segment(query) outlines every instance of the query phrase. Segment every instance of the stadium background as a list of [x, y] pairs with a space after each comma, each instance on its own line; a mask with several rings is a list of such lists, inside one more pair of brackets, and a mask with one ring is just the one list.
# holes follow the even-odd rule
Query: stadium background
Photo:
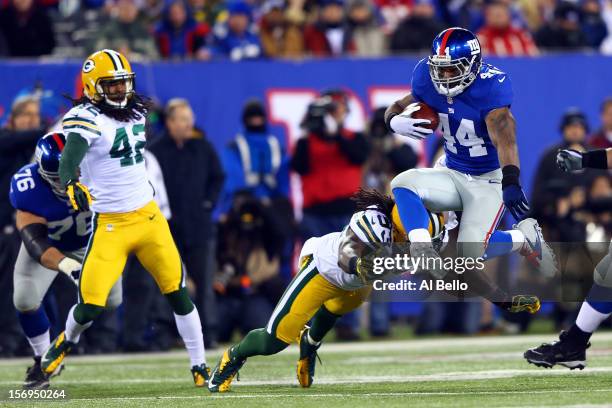
[[[70, 105], [62, 95], [80, 96], [79, 73], [83, 58], [99, 44], [98, 33], [109, 46], [130, 26], [144, 27], [140, 34], [154, 50], [150, 55], [133, 49], [127, 56], [133, 61], [138, 92], [153, 98], [160, 108], [173, 98], [186, 98], [195, 113], [197, 126], [220, 155], [243, 128], [241, 119], [244, 103], [253, 96], [263, 101], [271, 124], [270, 133], [276, 135], [291, 156], [294, 141], [303, 134], [299, 126], [309, 103], [324, 89], [340, 88], [349, 94], [350, 111], [346, 124], [349, 129], [368, 132], [368, 124], [375, 109], [386, 105], [408, 92], [413, 68], [419, 59], [425, 56], [433, 35], [427, 31], [457, 24], [471, 28], [483, 38], [490, 23], [486, 16], [488, 8], [503, 7], [510, 17], [496, 35], [508, 44], [526, 36], [534, 39], [539, 50], [528, 47], [494, 47], [492, 42], [485, 51], [485, 60], [509, 74], [514, 88], [513, 112], [517, 120], [517, 136], [522, 168], [522, 183], [531, 197], [536, 167], [546, 149], [561, 142], [560, 121], [564, 113], [572, 107], [584, 112], [592, 133], [601, 129], [600, 112], [602, 102], [612, 94], [609, 82], [612, 60], [609, 56], [612, 33], [612, 1], [591, 0], [567, 2], [548, 0], [539, 1], [535, 16], [532, 0], [468, 1], [447, 2], [442, 0], [360, 1], [324, 0], [313, 2], [283, 1], [227, 1], [150, 1], [157, 7], [150, 7], [137, 0], [67, 2], [54, 0], [0, 0], [0, 22], [10, 22], [13, 3], [29, 9], [22, 14], [42, 18], [37, 22], [52, 25], [57, 39], [55, 49], [32, 50], [34, 41], [13, 34], [30, 29], [43, 44], [45, 38], [26, 17], [24, 27], [9, 27], [14, 31], [10, 38], [8, 24], [0, 27], [0, 125], [11, 137], [8, 125], [12, 106], [25, 96], [40, 98], [43, 124], [53, 126]], [[218, 54], [201, 62], [201, 50], [215, 51], [228, 38], [219, 35], [233, 14], [248, 14], [250, 36], [245, 47], [256, 45], [265, 32], [262, 22], [274, 9], [287, 13], [302, 5], [305, 16], [298, 25], [305, 37], [321, 22], [317, 10], [335, 6], [343, 8], [342, 23], [346, 34], [356, 34], [361, 27], [349, 13], [357, 3], [371, 7], [371, 18], [367, 26], [368, 34], [382, 35], [388, 40], [401, 32], [401, 21], [407, 23], [409, 36], [421, 41], [412, 49], [398, 49], [386, 43], [384, 49], [349, 48], [325, 53], [306, 45], [296, 56], [271, 55], [262, 48], [255, 58], [235, 61], [234, 54]], [[199, 49], [184, 50], [182, 55], [165, 55], [159, 41], [168, 11], [176, 3], [184, 6], [188, 15], [182, 28], [191, 36], [193, 27], [206, 28]], [[403, 138], [419, 153], [419, 166], [427, 166], [440, 138], [432, 137], [422, 144]], [[2, 264], [1, 287], [11, 287], [11, 264]], [[414, 25], [418, 7], [429, 8], [425, 28]], [[137, 18], [126, 24], [121, 13], [131, 7], [137, 7]], [[14, 315], [3, 307], [11, 300], [7, 297], [0, 310], [5, 315], [0, 327]], [[299, 208], [299, 187], [294, 182], [292, 192], [295, 206]], [[64, 319], [56, 317], [54, 330], [59, 330]], [[543, 34], [547, 29], [557, 30], [546, 40]], [[7, 52], [2, 35], [12, 40]], [[203, 12], [202, 3], [217, 9]], [[576, 31], [584, 34], [576, 41]], [[126, 48], [138, 46], [136, 40]], [[561, 24], [574, 27], [558, 29]], [[507, 218], [506, 227], [514, 222]]]

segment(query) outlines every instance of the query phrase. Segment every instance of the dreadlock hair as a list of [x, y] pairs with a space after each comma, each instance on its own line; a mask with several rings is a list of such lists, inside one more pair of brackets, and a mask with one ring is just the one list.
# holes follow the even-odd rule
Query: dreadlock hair
[[125, 108], [115, 108], [103, 102], [99, 103], [95, 103], [89, 99], [84, 95], [77, 99], [72, 98], [68, 95], [63, 95], [72, 102], [73, 106], [88, 103], [92, 104], [101, 111], [101, 113], [111, 118], [121, 122], [126, 122], [130, 120], [137, 120], [142, 117], [146, 117], [147, 113], [153, 106], [153, 101], [149, 98], [136, 93], [134, 93]]
[[390, 218], [393, 207], [395, 204], [394, 200], [389, 196], [374, 189], [366, 189], [360, 188], [350, 199], [355, 202], [357, 211], [362, 211], [367, 209], [368, 207], [375, 206], [384, 214]]

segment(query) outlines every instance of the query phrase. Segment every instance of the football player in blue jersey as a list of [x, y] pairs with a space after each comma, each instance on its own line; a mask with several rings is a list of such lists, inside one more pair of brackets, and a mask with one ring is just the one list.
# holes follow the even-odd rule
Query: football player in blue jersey
[[[559, 336], [559, 340], [529, 349], [524, 353], [524, 357], [528, 362], [540, 367], [550, 368], [556, 365], [564, 366], [572, 370], [577, 368], [581, 370], [586, 366], [586, 351], [590, 346], [590, 338], [599, 325], [612, 315], [612, 240], [608, 248], [608, 254], [601, 259], [594, 269], [594, 283], [582, 304], [575, 322], [567, 331], [562, 331]], [[571, 149], [562, 149], [558, 151], [556, 159], [559, 168], [567, 172], [578, 172], [585, 168], [602, 169], [612, 169], [612, 148], [581, 152]]]
[[[423, 102], [439, 114], [440, 128], [444, 138], [445, 159], [434, 168], [408, 170], [396, 176], [391, 184], [401, 218], [409, 235], [411, 256], [433, 258], [438, 257], [427, 231], [428, 220], [426, 208], [431, 211], [462, 211], [458, 240], [458, 256], [475, 258], [483, 256], [488, 259], [518, 250], [544, 274], [550, 276], [556, 272], [556, 263], [553, 252], [544, 241], [540, 227], [533, 218], [524, 218], [529, 210], [529, 205], [519, 181], [520, 165], [516, 140], [515, 120], [510, 109], [513, 97], [511, 81], [507, 74], [497, 68], [482, 61], [481, 49], [477, 36], [465, 29], [457, 27], [444, 30], [434, 39], [430, 56], [418, 62], [413, 72], [411, 93], [391, 105], [385, 113], [385, 123], [395, 133], [422, 140], [434, 131], [421, 126], [431, 123], [425, 119], [411, 117], [420, 107], [417, 102]], [[510, 231], [495, 231], [506, 208], [519, 223]], [[439, 269], [441, 263], [432, 262], [429, 272], [438, 277], [444, 276], [447, 271]]]
[[[91, 212], [78, 212], [73, 210], [59, 181], [58, 169], [60, 156], [66, 141], [64, 134], [55, 132], [45, 135], [38, 141], [35, 153], [35, 163], [23, 167], [12, 177], [9, 195], [11, 204], [16, 210], [16, 224], [22, 239], [22, 243], [14, 269], [14, 305], [17, 311], [20, 323], [34, 352], [34, 364], [27, 370], [24, 388], [46, 388], [50, 383], [41, 370], [41, 356], [50, 345], [49, 321], [41, 303], [50, 286], [60, 271], [65, 274], [77, 284], [83, 257], [91, 232]], [[121, 285], [117, 283], [107, 303], [107, 307], [117, 307], [121, 302]]]

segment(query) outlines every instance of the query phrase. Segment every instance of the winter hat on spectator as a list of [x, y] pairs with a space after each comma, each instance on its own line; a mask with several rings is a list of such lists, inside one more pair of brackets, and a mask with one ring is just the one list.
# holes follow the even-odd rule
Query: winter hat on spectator
[[589, 133], [589, 127], [587, 119], [584, 113], [577, 108], [569, 108], [564, 114], [561, 119], [560, 128], [560, 132], [563, 133], [564, 129], [568, 126], [576, 124], [582, 125], [586, 132]]
[[576, 23], [580, 21], [581, 12], [579, 7], [574, 4], [567, 2], [560, 2], [554, 11], [554, 15], [556, 19], [570, 21]]
[[251, 19], [252, 13], [252, 9], [250, 5], [245, 2], [241, 1], [237, 1], [229, 3], [227, 8], [230, 15], [242, 14], [247, 16]]
[[343, 7], [344, 7], [345, 3], [344, 0], [320, 0], [319, 3], [321, 7], [325, 7], [329, 5], [337, 5]]

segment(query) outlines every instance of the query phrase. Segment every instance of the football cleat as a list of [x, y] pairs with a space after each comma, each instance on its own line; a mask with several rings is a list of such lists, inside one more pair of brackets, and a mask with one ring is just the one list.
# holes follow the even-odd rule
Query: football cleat
[[525, 242], [520, 252], [532, 266], [546, 277], [551, 277], [557, 274], [558, 268], [556, 257], [553, 251], [545, 241], [540, 227], [537, 221], [532, 218], [526, 218], [513, 227], [523, 233], [525, 237]]
[[577, 368], [581, 370], [586, 367], [586, 349], [590, 347], [590, 342], [583, 346], [572, 344], [568, 339], [568, 332], [562, 331], [559, 336], [559, 340], [551, 343], [545, 343], [538, 347], [527, 350], [524, 354], [524, 358], [530, 363], [540, 367], [551, 368], [555, 365], [562, 365], [572, 370]]
[[65, 332], [62, 332], [52, 343], [41, 359], [41, 367], [42, 371], [48, 378], [55, 375], [58, 375], [62, 368], [62, 362], [75, 344], [69, 341], [65, 340]]
[[539, 299], [537, 296], [529, 295], [516, 295], [512, 297], [512, 301], [510, 306], [507, 310], [512, 313], [517, 313], [521, 312], [526, 311], [531, 314], [535, 314], [540, 310], [541, 304]]
[[435, 249], [432, 242], [412, 242], [410, 245], [410, 256], [413, 258], [422, 258], [421, 268], [419, 272], [427, 272], [437, 279], [441, 279], [445, 277], [448, 271], [444, 267], [441, 257]]
[[196, 387], [202, 387], [207, 386], [207, 383], [210, 377], [210, 369], [204, 363], [198, 366], [192, 366], [191, 371], [192, 376]]
[[310, 343], [307, 338], [309, 329], [307, 325], [300, 334], [299, 341], [300, 357], [297, 364], [297, 378], [301, 387], [306, 388], [310, 387], [312, 385], [315, 373], [316, 360], [319, 359], [317, 351], [321, 344], [315, 346]]
[[226, 392], [230, 390], [231, 382], [246, 361], [231, 357], [232, 348], [226, 350], [215, 368], [212, 372], [208, 381], [208, 388], [210, 392]]
[[49, 380], [47, 376], [42, 372], [41, 367], [41, 357], [37, 355], [34, 359], [34, 364], [26, 369], [26, 377], [24, 381], [23, 388], [26, 389], [45, 389], [49, 387]]

